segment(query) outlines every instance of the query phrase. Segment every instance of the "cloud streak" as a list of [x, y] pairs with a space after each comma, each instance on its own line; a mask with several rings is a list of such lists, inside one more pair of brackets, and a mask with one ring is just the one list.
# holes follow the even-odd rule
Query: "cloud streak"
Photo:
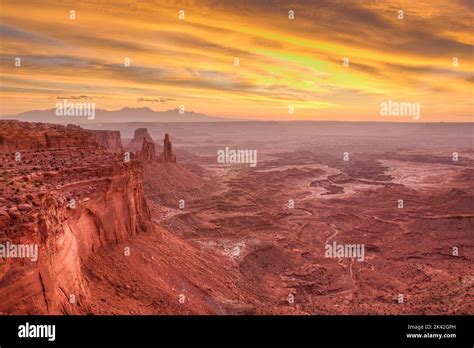
[[[0, 79], [1, 114], [10, 114], [25, 111], [33, 105], [38, 109], [51, 107], [51, 95], [97, 98], [98, 107], [108, 109], [138, 106], [146, 101], [158, 109], [184, 104], [185, 108], [213, 115], [235, 117], [241, 112], [257, 119], [325, 119], [324, 110], [334, 119], [380, 120], [374, 98], [410, 98], [422, 104], [426, 120], [439, 121], [465, 120], [464, 115], [472, 112], [465, 101], [471, 98], [473, 69], [472, 52], [473, 48], [472, 25], [465, 14], [472, 6], [472, 2], [459, 0], [443, 6], [436, 1], [425, 1], [421, 4], [411, 1], [329, 0], [289, 3], [281, 0], [258, 1], [203, 0], [198, 2], [165, 0], [160, 2], [119, 0], [113, 1], [58, 2], [50, 0], [40, 2], [4, 0], [0, 20]], [[290, 104], [295, 106], [296, 113], [290, 116], [286, 110]], [[71, 7], [76, 11], [76, 20], [68, 19]], [[178, 10], [185, 10], [185, 21], [178, 18]], [[404, 20], [397, 19], [399, 9], [404, 11]], [[289, 9], [296, 13], [293, 21], [288, 18]], [[348, 58], [349, 66], [343, 66], [343, 58]], [[17, 58], [21, 58], [21, 66], [14, 65]], [[453, 67], [454, 56], [460, 64]]]

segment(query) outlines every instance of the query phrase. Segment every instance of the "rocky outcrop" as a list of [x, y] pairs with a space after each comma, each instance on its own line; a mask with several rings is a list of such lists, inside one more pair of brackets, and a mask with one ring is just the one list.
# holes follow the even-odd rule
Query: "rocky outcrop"
[[147, 141], [144, 137], [141, 150], [138, 152], [137, 157], [143, 162], [152, 162], [156, 160], [156, 155], [155, 144], [152, 142]]
[[[144, 196], [142, 165], [133, 158], [129, 161], [124, 161], [122, 156], [111, 154], [94, 142], [90, 133], [79, 127], [75, 127], [15, 122], [0, 122], [3, 145], [0, 155], [0, 245], [29, 245], [38, 247], [38, 259], [9, 257], [0, 259], [0, 314], [69, 314], [90, 312], [89, 281], [84, 271], [87, 259], [100, 250], [125, 241], [143, 231], [153, 230], [154, 225], [150, 220], [150, 215]], [[14, 150], [21, 149], [21, 160], [16, 160]], [[22, 144], [18, 139], [26, 140]]]
[[126, 150], [129, 151], [133, 152], [137, 152], [141, 150], [143, 142], [143, 139], [154, 144], [154, 142], [152, 138], [149, 134], [147, 128], [139, 128], [135, 130], [134, 136], [131, 142], [126, 146]]
[[[130, 157], [111, 153], [94, 141], [91, 134], [78, 127], [74, 129], [52, 125], [10, 124], [0, 121], [2, 145], [8, 151], [0, 151], [0, 292], [0, 314], [225, 314], [230, 300], [238, 293], [242, 299], [248, 299], [251, 292], [246, 286], [234, 261], [219, 253], [202, 250], [152, 222], [151, 209], [160, 214], [153, 216], [153, 221], [166, 217], [167, 207], [160, 205], [159, 199], [169, 198], [175, 206], [177, 199], [194, 199], [204, 184], [199, 177], [188, 173], [179, 163], [139, 161], [133, 153]], [[3, 254], [5, 245], [37, 246], [36, 259], [7, 257]], [[154, 157], [153, 145], [144, 139], [141, 153], [146, 160]], [[144, 170], [149, 178], [146, 188], [155, 201], [148, 204], [144, 197]], [[27, 139], [23, 144], [8, 134], [13, 134], [20, 139]], [[17, 161], [16, 152], [20, 152], [21, 158]], [[75, 135], [67, 140], [66, 135]], [[172, 153], [170, 145], [168, 154]]]
[[176, 162], [176, 156], [173, 154], [172, 149], [172, 144], [170, 140], [169, 139], [169, 134], [166, 134], [164, 140], [164, 146], [162, 154], [160, 154], [159, 159], [160, 162], [167, 162], [172, 163]]
[[123, 153], [123, 147], [122, 145], [120, 131], [102, 130], [91, 130], [89, 131], [92, 135], [93, 139], [94, 139], [109, 152], [114, 153]]
[[[4, 152], [21, 150], [55, 148], [66, 148], [70, 147], [85, 148], [98, 145], [96, 140], [90, 137], [87, 131], [78, 126], [72, 125], [64, 126], [42, 123], [29, 123], [17, 121], [0, 121], [0, 151]], [[26, 133], [29, 137], [23, 137]]]

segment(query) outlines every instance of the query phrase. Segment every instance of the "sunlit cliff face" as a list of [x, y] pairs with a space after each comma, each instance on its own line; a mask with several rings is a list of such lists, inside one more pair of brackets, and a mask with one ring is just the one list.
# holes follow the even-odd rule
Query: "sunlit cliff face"
[[263, 119], [414, 121], [393, 115], [381, 115], [380, 104], [389, 101], [419, 103], [421, 110], [420, 121], [471, 121], [473, 72], [472, 1], [351, 1], [317, 0], [291, 3], [287, 1], [158, 1], [117, 0], [51, 1], [2, 0], [0, 7], [1, 62], [0, 69], [0, 114], [7, 115], [30, 110], [53, 108], [59, 98], [93, 100], [99, 108], [150, 107], [156, 110], [173, 109], [185, 104], [186, 109], [217, 116]]

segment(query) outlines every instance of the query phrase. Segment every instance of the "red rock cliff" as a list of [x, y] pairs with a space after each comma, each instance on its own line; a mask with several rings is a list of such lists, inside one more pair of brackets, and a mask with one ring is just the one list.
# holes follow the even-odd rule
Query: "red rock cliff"
[[[18, 245], [38, 245], [39, 257], [36, 262], [25, 258], [0, 258], [0, 313], [35, 314], [88, 313], [90, 309], [88, 283], [84, 274], [84, 261], [96, 251], [124, 241], [142, 231], [153, 229], [143, 192], [142, 166], [135, 160], [125, 162], [123, 156], [108, 153], [91, 138], [90, 133], [78, 127], [0, 121], [0, 172], [0, 244], [10, 243]], [[21, 159], [15, 157], [17, 151]]]
[[137, 156], [141, 161], [146, 162], [152, 162], [156, 160], [156, 155], [155, 144], [151, 142], [147, 141], [144, 137], [143, 141], [142, 148], [138, 153]]
[[109, 152], [114, 153], [123, 153], [123, 148], [121, 140], [120, 131], [100, 130], [91, 130], [89, 131], [92, 135], [93, 139], [97, 141], [101, 145]]
[[57, 148], [72, 147], [81, 148], [93, 146], [97, 144], [95, 140], [91, 138], [89, 134], [79, 127], [74, 125], [63, 126], [51, 124], [39, 123], [28, 123], [17, 121], [0, 121], [2, 126], [0, 128], [0, 151], [4, 152], [20, 150], [33, 149]]

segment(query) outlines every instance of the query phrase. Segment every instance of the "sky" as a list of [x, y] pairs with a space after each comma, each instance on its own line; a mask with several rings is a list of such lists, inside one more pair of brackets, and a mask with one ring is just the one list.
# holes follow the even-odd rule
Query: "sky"
[[[126, 107], [148, 107], [159, 112], [184, 106], [186, 111], [198, 112], [213, 116], [245, 118], [259, 120], [320, 120], [434, 122], [471, 122], [473, 112], [473, 0], [431, 1], [325, 0], [303, 1], [224, 0], [174, 1], [105, 0], [57, 1], [0, 0], [0, 115], [10, 115], [25, 111], [52, 109], [60, 99], [75, 102], [94, 102], [98, 109], [116, 110]], [[381, 104], [390, 101], [398, 103], [419, 103], [421, 117], [416, 120], [408, 115], [381, 115]]]

